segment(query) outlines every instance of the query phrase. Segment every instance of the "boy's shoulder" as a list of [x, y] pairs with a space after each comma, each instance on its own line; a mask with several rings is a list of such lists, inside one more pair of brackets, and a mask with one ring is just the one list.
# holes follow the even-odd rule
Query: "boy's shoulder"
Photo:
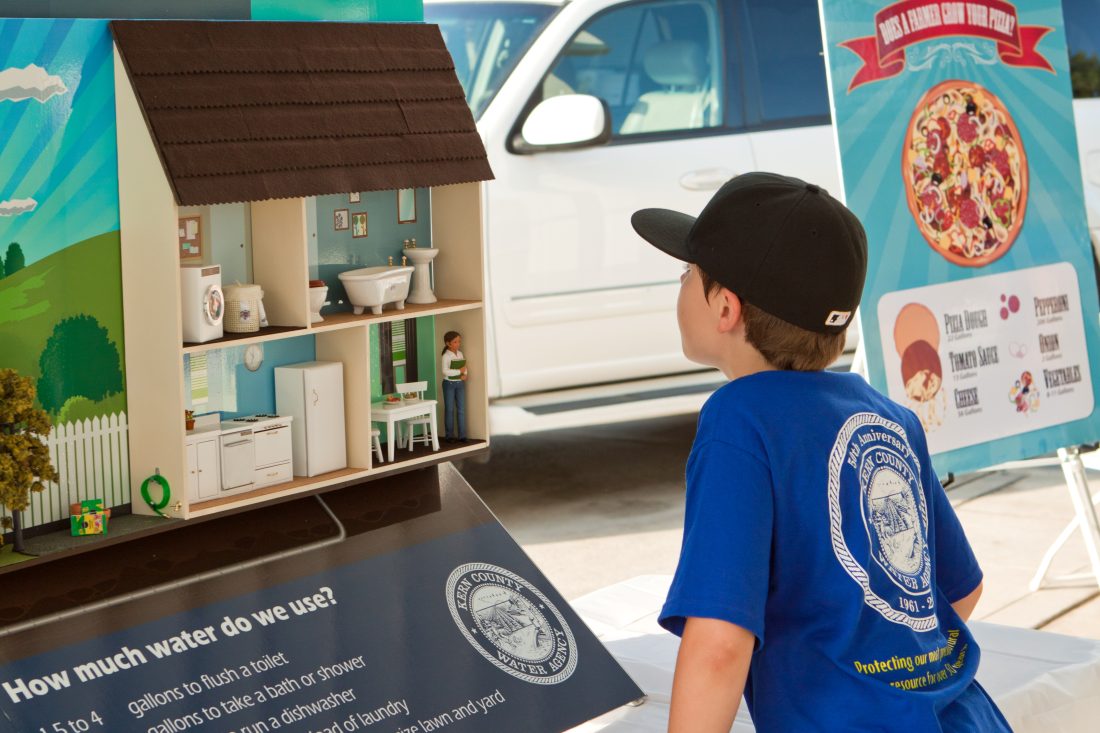
[[753, 373], [730, 381], [714, 392], [704, 407], [717, 408], [724, 412], [751, 412], [776, 407], [811, 407], [817, 402], [827, 402], [873, 391], [861, 376], [848, 372], [772, 370]]
[[919, 420], [910, 409], [895, 402], [875, 389], [860, 375], [848, 372], [775, 370], [755, 373], [728, 382], [713, 393], [700, 412], [698, 436], [725, 442], [744, 443], [746, 438], [754, 435], [765, 441], [779, 432], [825, 430], [857, 413], [870, 412], [899, 423], [909, 432], [924, 433]]

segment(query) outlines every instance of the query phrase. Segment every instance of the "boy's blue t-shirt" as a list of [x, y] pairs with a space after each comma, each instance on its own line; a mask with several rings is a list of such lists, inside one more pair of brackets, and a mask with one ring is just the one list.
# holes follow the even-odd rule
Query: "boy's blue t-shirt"
[[1009, 731], [1009, 727], [974, 678], [980, 649], [950, 604], [972, 593], [983, 577], [958, 520], [932, 468], [921, 424], [913, 413], [877, 393], [858, 375], [823, 372], [771, 371], [740, 378], [718, 389], [703, 407], [687, 469], [687, 505], [681, 558], [659, 623], [679, 635], [687, 617], [717, 618], [739, 625], [758, 637], [744, 696], [759, 731]]

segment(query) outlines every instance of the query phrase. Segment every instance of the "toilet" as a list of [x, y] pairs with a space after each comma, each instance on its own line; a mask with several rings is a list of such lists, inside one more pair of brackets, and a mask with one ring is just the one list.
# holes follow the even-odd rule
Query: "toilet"
[[323, 280], [309, 280], [310, 323], [322, 322], [323, 318], [320, 312], [322, 307], [325, 305], [328, 289]]

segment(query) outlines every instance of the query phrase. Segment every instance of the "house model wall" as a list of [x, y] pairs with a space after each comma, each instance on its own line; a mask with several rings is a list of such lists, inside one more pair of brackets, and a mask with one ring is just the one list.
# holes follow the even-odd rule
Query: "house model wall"
[[[453, 71], [441, 75], [444, 50], [437, 28], [404, 25], [324, 26], [324, 38], [346, 32], [339, 58], [280, 54], [264, 59], [258, 47], [285, 49], [295, 37], [307, 47], [321, 28], [307, 24], [164, 23], [128, 21], [112, 23], [117, 42], [114, 56], [118, 129], [123, 294], [126, 343], [141, 346], [126, 351], [131, 428], [130, 459], [134, 511], [149, 511], [138, 494], [144, 478], [158, 471], [175, 487], [187, 485], [184, 357], [247, 344], [311, 336], [317, 360], [343, 363], [348, 468], [251, 492], [195, 502], [180, 490], [173, 491], [172, 515], [187, 518], [300, 492], [336, 487], [486, 448], [488, 433], [482, 273], [481, 182], [491, 174]], [[382, 315], [335, 313], [312, 325], [308, 308], [310, 195], [338, 193], [343, 188], [354, 191], [431, 186], [432, 243], [440, 250], [435, 262], [436, 303], [383, 311]], [[371, 451], [372, 406], [370, 326], [416, 316], [434, 318], [436, 332], [460, 331], [472, 378], [467, 383], [469, 436], [477, 442], [397, 462], [378, 464]], [[264, 288], [264, 304], [272, 327], [253, 335], [185, 346], [181, 330], [178, 223], [181, 206], [225, 203], [249, 201], [253, 279]], [[317, 113], [331, 124], [318, 136], [316, 121], [300, 120], [300, 99], [271, 99], [272, 80], [263, 78], [273, 66], [303, 63], [314, 68], [282, 68], [289, 82], [311, 73]], [[409, 82], [418, 58], [425, 71], [410, 87], [429, 99], [390, 99], [398, 115], [386, 115], [382, 95], [402, 88], [386, 79], [388, 62]], [[270, 128], [289, 109], [287, 129], [268, 129], [243, 117], [257, 111], [249, 106], [262, 106], [262, 118]], [[324, 99], [323, 66], [335, 67], [333, 98]], [[229, 75], [238, 86], [229, 99], [217, 86]], [[242, 52], [256, 68], [219, 68], [219, 64], [239, 65]], [[182, 98], [166, 99], [158, 90], [170, 88]], [[348, 106], [369, 104], [369, 115]], [[293, 160], [281, 166], [281, 154]]]

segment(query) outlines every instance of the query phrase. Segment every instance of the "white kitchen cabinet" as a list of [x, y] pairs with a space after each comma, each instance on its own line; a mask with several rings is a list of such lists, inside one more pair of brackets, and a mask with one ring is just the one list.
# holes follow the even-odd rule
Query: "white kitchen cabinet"
[[211, 437], [199, 440], [188, 441], [186, 445], [186, 460], [187, 464], [186, 491], [188, 499], [193, 502], [214, 498], [219, 492], [221, 483], [218, 444], [218, 437], [216, 433]]

